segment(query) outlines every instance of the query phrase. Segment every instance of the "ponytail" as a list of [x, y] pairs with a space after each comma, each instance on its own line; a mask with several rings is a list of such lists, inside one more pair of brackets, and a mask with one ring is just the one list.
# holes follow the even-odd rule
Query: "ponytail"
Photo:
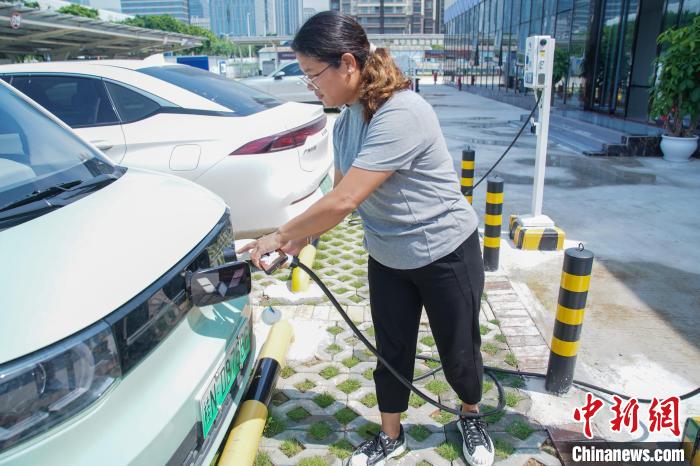
[[383, 104], [396, 92], [410, 87], [410, 81], [403, 73], [385, 48], [378, 48], [372, 53], [370, 53], [361, 72], [361, 86], [359, 100], [363, 104], [365, 121], [369, 122], [374, 115]]

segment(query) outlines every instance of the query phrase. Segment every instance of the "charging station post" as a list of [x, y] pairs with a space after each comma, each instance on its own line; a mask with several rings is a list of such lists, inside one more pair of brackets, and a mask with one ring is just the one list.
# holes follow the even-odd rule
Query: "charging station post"
[[553, 220], [543, 213], [543, 197], [547, 150], [549, 119], [551, 100], [553, 61], [555, 46], [555, 40], [549, 36], [529, 36], [526, 42], [525, 64], [524, 71], [524, 86], [542, 94], [539, 103], [538, 119], [535, 125], [537, 138], [531, 207], [531, 214], [517, 216], [511, 230], [511, 238], [513, 238], [512, 232], [519, 226], [523, 241], [519, 241], [517, 247], [523, 249], [548, 250], [557, 250], [562, 248], [564, 231], [555, 227]]

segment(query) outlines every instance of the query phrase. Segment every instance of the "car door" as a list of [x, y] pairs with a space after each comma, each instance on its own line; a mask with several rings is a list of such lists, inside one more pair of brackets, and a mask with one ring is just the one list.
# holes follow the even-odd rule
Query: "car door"
[[274, 79], [272, 83], [273, 88], [271, 92], [273, 95], [277, 95], [286, 100], [301, 102], [309, 102], [317, 100], [313, 92], [308, 90], [306, 85], [301, 79], [304, 73], [297, 62], [293, 62], [279, 70], [285, 74], [280, 78]]
[[121, 163], [126, 151], [125, 138], [117, 115], [101, 78], [63, 74], [42, 74], [13, 75], [10, 84], [26, 95], [74, 129], [81, 137], [90, 142], [116, 163]]
[[171, 173], [189, 179], [195, 178], [203, 170], [200, 166], [201, 145], [196, 136], [202, 132], [197, 130], [198, 119], [178, 111], [182, 109], [158, 97], [123, 83], [105, 80], [106, 87], [119, 115], [127, 144], [127, 149], [124, 161], [125, 165]]

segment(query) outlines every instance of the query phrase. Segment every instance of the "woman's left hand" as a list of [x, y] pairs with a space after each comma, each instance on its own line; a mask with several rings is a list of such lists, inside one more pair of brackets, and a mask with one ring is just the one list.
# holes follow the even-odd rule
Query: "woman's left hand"
[[281, 240], [279, 232], [275, 232], [270, 234], [262, 236], [262, 237], [252, 242], [247, 244], [238, 250], [237, 253], [242, 253], [248, 251], [250, 252], [250, 259], [257, 268], [262, 269], [260, 265], [260, 259], [262, 255], [280, 249], [284, 244]]

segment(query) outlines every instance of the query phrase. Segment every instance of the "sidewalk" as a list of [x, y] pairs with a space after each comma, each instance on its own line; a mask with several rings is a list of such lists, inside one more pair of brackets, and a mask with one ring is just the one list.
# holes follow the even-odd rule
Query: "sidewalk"
[[[605, 159], [585, 157], [550, 143], [544, 209], [567, 234], [567, 248], [582, 242], [596, 254], [575, 377], [639, 398], [676, 396], [700, 385], [700, 334], [696, 314], [700, 307], [700, 254], [691, 241], [700, 193], [700, 163], [694, 161], [677, 168], [659, 159]], [[375, 430], [378, 417], [371, 378], [374, 358], [357, 342], [330, 304], [315, 289], [299, 304], [289, 304], [285, 292], [289, 272], [283, 271], [270, 278], [257, 272], [252, 299], [256, 318], [262, 309], [259, 301], [263, 288], [293, 325], [296, 337], [274, 397], [258, 464], [339, 464], [363, 438], [363, 432]], [[484, 359], [487, 365], [545, 372], [554, 320], [563, 253], [518, 251], [507, 238], [506, 226], [501, 244], [501, 271], [488, 274], [481, 315]], [[496, 443], [498, 464], [560, 464], [551, 441], [582, 437], [582, 424], [572, 420], [573, 409], [584, 405], [585, 393], [575, 388], [561, 398], [546, 393], [541, 380], [510, 377], [506, 382], [509, 402], [504, 415], [487, 421]], [[457, 167], [462, 149], [469, 145], [476, 149], [476, 177], [477, 181], [509, 143], [523, 110], [443, 86], [421, 86], [421, 95], [434, 105]], [[366, 253], [361, 246], [361, 225], [348, 220], [321, 238], [315, 268], [366, 334], [371, 335], [366, 278]], [[410, 452], [391, 464], [464, 464], [453, 417], [413, 400], [405, 420]], [[504, 220], [511, 213], [528, 213], [536, 137], [526, 132], [495, 172], [505, 179]], [[419, 384], [445, 402], [456, 401], [440, 372]], [[593, 422], [594, 435], [608, 439], [631, 438], [610, 433], [610, 416], [602, 413]], [[436, 355], [426, 320], [422, 322], [419, 353]], [[700, 414], [700, 397], [681, 403], [680, 423], [689, 414]], [[485, 182], [474, 191], [474, 207], [483, 219]], [[494, 404], [496, 391], [491, 383], [484, 383], [484, 405]], [[665, 441], [673, 436], [645, 432], [640, 439]], [[254, 331], [262, 340], [268, 327], [257, 320]], [[416, 372], [430, 369], [417, 361]]]

